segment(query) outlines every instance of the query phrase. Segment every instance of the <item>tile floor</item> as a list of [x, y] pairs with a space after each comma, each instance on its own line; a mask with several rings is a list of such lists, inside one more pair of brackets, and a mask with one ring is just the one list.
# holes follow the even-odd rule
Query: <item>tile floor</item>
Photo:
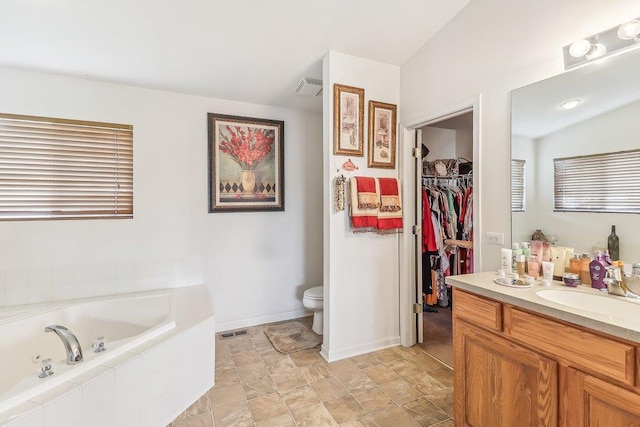
[[[174, 421], [170, 427], [247, 426], [265, 427], [276, 426], [378, 426], [385, 427], [424, 426], [453, 427], [453, 372], [417, 346], [408, 348], [398, 347], [383, 350], [328, 364], [319, 354], [320, 347], [287, 355], [276, 352], [263, 332], [263, 325], [248, 328], [248, 335], [216, 340], [216, 385]], [[311, 318], [300, 319], [310, 325]]]

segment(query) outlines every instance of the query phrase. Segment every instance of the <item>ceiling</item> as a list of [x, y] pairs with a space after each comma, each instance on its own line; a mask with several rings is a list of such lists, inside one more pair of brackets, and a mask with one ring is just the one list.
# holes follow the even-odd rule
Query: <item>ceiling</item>
[[189, 0], [179, 1], [157, 0], [5, 0], [0, 15], [0, 65], [15, 67], [191, 94], [262, 104], [321, 111], [321, 97], [310, 98], [292, 94], [301, 77], [322, 78], [321, 59], [329, 49], [400, 66], [471, 0], [326, 0], [311, 2], [296, 0]]
[[[640, 100], [640, 82], [638, 78], [638, 69], [640, 69], [640, 49], [609, 58], [550, 78], [513, 91], [511, 99], [512, 121], [512, 134], [537, 139], [586, 120]], [[569, 110], [562, 110], [557, 107], [562, 103], [574, 99], [583, 100], [576, 108]]]

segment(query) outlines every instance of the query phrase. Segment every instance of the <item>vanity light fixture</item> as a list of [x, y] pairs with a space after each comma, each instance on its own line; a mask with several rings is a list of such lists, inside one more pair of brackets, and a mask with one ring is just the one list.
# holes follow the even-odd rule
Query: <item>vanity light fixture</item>
[[618, 27], [617, 34], [620, 39], [625, 40], [632, 40], [640, 35], [640, 19], [634, 19], [623, 24]]
[[581, 99], [572, 99], [574, 100], [569, 100], [562, 103], [558, 106], [559, 109], [564, 110], [569, 110], [574, 108], [578, 106], [582, 101]]
[[640, 18], [636, 18], [592, 36], [578, 40], [563, 48], [564, 60], [566, 70], [581, 66], [596, 60], [612, 56], [640, 47]]

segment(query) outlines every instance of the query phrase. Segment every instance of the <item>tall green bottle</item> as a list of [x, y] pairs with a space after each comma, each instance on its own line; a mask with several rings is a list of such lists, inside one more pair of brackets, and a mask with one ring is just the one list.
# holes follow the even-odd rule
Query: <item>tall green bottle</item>
[[609, 252], [610, 258], [615, 261], [619, 260], [619, 239], [615, 231], [615, 225], [612, 225], [611, 229], [611, 233], [608, 237], [607, 247]]

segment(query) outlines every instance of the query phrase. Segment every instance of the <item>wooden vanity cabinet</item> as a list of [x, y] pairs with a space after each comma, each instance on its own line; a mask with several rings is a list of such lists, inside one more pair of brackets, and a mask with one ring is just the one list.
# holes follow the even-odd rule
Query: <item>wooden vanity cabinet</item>
[[636, 384], [636, 353], [640, 347], [632, 343], [527, 311], [519, 308], [454, 288], [454, 373], [455, 425], [476, 427], [547, 426], [640, 426], [640, 389]]
[[557, 364], [552, 360], [514, 343], [509, 340], [466, 324], [458, 324], [454, 335], [454, 345], [459, 350], [455, 356], [455, 388], [455, 413], [456, 425], [473, 426], [556, 426], [558, 400], [557, 393]]
[[564, 406], [563, 404], [561, 417], [564, 425], [569, 427], [588, 426], [625, 427], [640, 426], [640, 395], [587, 374], [573, 368], [566, 368], [566, 385], [562, 391]]

